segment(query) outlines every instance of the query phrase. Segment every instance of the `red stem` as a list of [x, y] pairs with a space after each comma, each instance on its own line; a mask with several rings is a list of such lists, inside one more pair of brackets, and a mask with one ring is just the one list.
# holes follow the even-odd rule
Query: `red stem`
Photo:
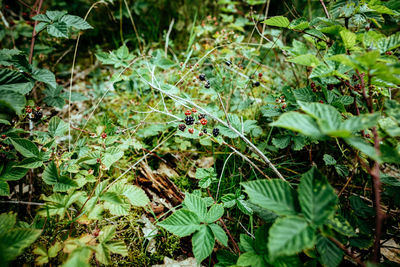
[[[34, 26], [32, 34], [30, 50], [29, 59], [29, 63], [32, 64], [33, 54], [34, 50], [34, 46], [36, 37], [36, 29], [35, 31], [38, 21], [35, 20]], [[39, 3], [38, 7], [36, 11], [36, 15], [38, 15], [40, 12], [43, 1], [44, 0], [40, 0]]]

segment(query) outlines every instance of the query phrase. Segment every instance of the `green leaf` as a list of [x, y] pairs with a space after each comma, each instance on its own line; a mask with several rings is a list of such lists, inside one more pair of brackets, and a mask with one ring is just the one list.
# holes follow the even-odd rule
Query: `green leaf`
[[46, 69], [34, 69], [32, 72], [32, 77], [36, 80], [44, 83], [51, 87], [55, 88], [57, 85], [55, 75], [50, 70]]
[[317, 250], [320, 255], [320, 260], [323, 265], [329, 267], [337, 267], [340, 263], [342, 260], [344, 254], [342, 250], [339, 248], [331, 241], [327, 238], [321, 235], [319, 235], [317, 239], [317, 243], [316, 246]]
[[324, 154], [323, 159], [324, 160], [326, 165], [334, 165], [336, 164], [336, 160], [330, 155], [328, 154]]
[[37, 14], [39, 15], [34, 15], [36, 16], [32, 17], [32, 19], [37, 21], [46, 22], [50, 23], [52, 21], [44, 14]]
[[194, 194], [186, 193], [184, 201], [184, 203], [190, 211], [191, 211], [197, 214], [197, 215], [201, 221], [205, 221], [207, 212], [207, 208], [206, 204], [202, 198], [195, 195]]
[[158, 225], [178, 236], [181, 237], [187, 236], [198, 230], [200, 226], [200, 221], [198, 217], [194, 212], [184, 209], [180, 209], [174, 213], [166, 219], [158, 223]]
[[217, 175], [215, 172], [214, 168], [197, 168], [196, 171], [195, 178], [200, 180], [199, 182], [199, 186], [202, 188], [207, 188], [212, 182], [212, 181], [216, 180], [217, 176]]
[[300, 181], [298, 190], [299, 196], [299, 200], [301, 207], [303, 213], [306, 219], [315, 227], [317, 227], [324, 224], [327, 220], [330, 217], [334, 214], [337, 202], [337, 196], [334, 190], [323, 175], [314, 167], [303, 175]]
[[271, 180], [259, 180], [242, 183], [242, 184], [252, 203], [256, 204], [263, 208], [270, 210], [279, 215], [293, 215], [297, 213], [294, 202], [295, 192], [286, 181], [276, 179]]
[[205, 222], [208, 223], [212, 223], [221, 218], [224, 212], [224, 209], [222, 204], [216, 204], [212, 205], [210, 209], [209, 209], [205, 218]]
[[49, 134], [53, 137], [62, 137], [68, 129], [69, 125], [58, 117], [57, 116], [53, 116], [55, 117], [52, 117], [49, 123], [49, 127], [48, 130]]
[[14, 163], [11, 162], [10, 161], [0, 173], [0, 180], [11, 181], [13, 181], [18, 180], [25, 176], [28, 171], [27, 169], [16, 167], [18, 166], [14, 166]]
[[228, 238], [225, 232], [219, 225], [212, 223], [213, 224], [209, 224], [209, 226], [213, 233], [216, 239], [222, 244], [227, 247], [228, 245]]
[[193, 253], [198, 263], [200, 263], [211, 254], [214, 247], [215, 241], [214, 236], [212, 231], [209, 226], [202, 224], [204, 225], [201, 225], [198, 231], [193, 235], [192, 239], [192, 243]]
[[64, 15], [60, 20], [60, 21], [65, 23], [68, 27], [73, 27], [77, 29], [82, 30], [93, 29], [93, 27], [83, 19], [81, 17], [73, 15]]
[[268, 266], [263, 257], [255, 252], [245, 252], [239, 256], [237, 263], [237, 265], [242, 266], [262, 267]]
[[0, 91], [5, 90], [7, 90], [24, 95], [30, 92], [32, 89], [34, 85], [33, 81], [25, 76], [19, 71], [6, 68], [2, 68], [1, 70], [0, 68]]
[[44, 99], [45, 103], [50, 106], [57, 107], [61, 109], [65, 105], [65, 101], [63, 97], [61, 96], [61, 92], [63, 89], [63, 87], [61, 86], [56, 86], [55, 88], [51, 87], [47, 87], [45, 91], [44, 92], [46, 96]]
[[[4, 89], [0, 90], [0, 108], [3, 109], [3, 108], [7, 111], [14, 111], [17, 115], [21, 115], [26, 103], [26, 99], [25, 98], [22, 94], [9, 90], [2, 90]], [[8, 112], [6, 113], [10, 113], [12, 112]]]
[[349, 49], [353, 48], [356, 42], [356, 34], [348, 30], [342, 30], [340, 33], [340, 35], [344, 44], [344, 46], [348, 49]]
[[373, 146], [369, 144], [361, 138], [359, 137], [352, 137], [350, 138], [345, 138], [344, 140], [350, 145], [359, 150], [363, 153], [375, 160], [379, 160], [379, 158]]
[[55, 21], [58, 20], [68, 12], [64, 11], [55, 11], [48, 10], [46, 11], [46, 15], [51, 21]]
[[262, 23], [266, 24], [266, 25], [279, 27], [286, 28], [288, 27], [290, 23], [288, 19], [286, 17], [282, 16], [275, 16], [263, 21]]
[[123, 195], [126, 196], [132, 205], [138, 207], [143, 207], [147, 205], [150, 201], [143, 189], [133, 185], [127, 185], [126, 188], [126, 190], [124, 190]]
[[341, 234], [348, 237], [356, 236], [356, 234], [353, 228], [347, 220], [342, 217], [337, 215], [333, 218], [329, 220], [328, 220], [327, 224], [328, 226], [336, 231]]
[[68, 28], [66, 23], [64, 22], [56, 22], [52, 24], [49, 24], [47, 27], [47, 31], [49, 35], [56, 37], [61, 37], [68, 38]]
[[9, 196], [10, 192], [9, 190], [9, 186], [7, 182], [0, 180], [0, 196]]
[[53, 190], [56, 191], [65, 192], [74, 187], [78, 187], [77, 183], [66, 175], [60, 176], [56, 164], [52, 160], [46, 167], [43, 173], [42, 177], [44, 182], [49, 185], [54, 185]]
[[318, 138], [325, 136], [320, 130], [316, 122], [310, 116], [296, 112], [291, 111], [283, 114], [278, 119], [278, 120], [270, 124], [270, 126], [275, 126], [284, 128], [299, 132], [307, 136]]
[[35, 157], [39, 157], [39, 151], [36, 145], [32, 142], [27, 139], [19, 138], [15, 139], [10, 139], [16, 150], [22, 155], [27, 158]]
[[293, 58], [288, 59], [287, 61], [290, 62], [301, 65], [311, 67], [315, 67], [320, 64], [320, 62], [316, 56], [312, 54], [306, 54], [304, 55], [300, 55]]
[[305, 249], [308, 249], [313, 247], [315, 243], [315, 232], [311, 226], [309, 226], [306, 220], [300, 217], [286, 217], [277, 219], [270, 229], [269, 233], [268, 244], [268, 249], [270, 254], [272, 258], [279, 256], [288, 255], [292, 255], [300, 252]]

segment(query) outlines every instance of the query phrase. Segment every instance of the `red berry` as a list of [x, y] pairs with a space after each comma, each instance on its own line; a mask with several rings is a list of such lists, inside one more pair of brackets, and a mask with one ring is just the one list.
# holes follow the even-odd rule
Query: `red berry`
[[101, 135], [101, 138], [105, 139], [107, 136], [107, 134], [103, 132]]
[[32, 113], [32, 108], [28, 107], [30, 108], [26, 108], [26, 113]]
[[199, 134], [200, 137], [204, 135], [203, 131], [202, 133], [201, 131]]
[[188, 109], [185, 113], [186, 117], [187, 116], [191, 115], [191, 111], [189, 110]]
[[97, 163], [100, 163], [100, 158], [97, 158]]
[[264, 75], [262, 73], [258, 73], [258, 77], [260, 78]]
[[324, 101], [322, 100], [318, 101], [321, 103], [324, 103]]
[[6, 135], [4, 134], [0, 136], [2, 137], [0, 138], [5, 139], [6, 137]]
[[392, 55], [392, 51], [386, 51], [385, 54], [388, 55]]
[[189, 128], [188, 131], [191, 135], [192, 134], [194, 133], [194, 129], [193, 128]]
[[370, 138], [370, 134], [366, 134], [365, 136], [366, 138]]
[[288, 106], [287, 105], [286, 103], [282, 105], [282, 109], [284, 109]]
[[208, 119], [202, 118], [200, 121], [200, 122], [202, 125], [206, 125], [208, 121], [206, 120]]
[[[193, 113], [196, 113], [197, 112], [196, 108], [193, 107], [192, 110]], [[190, 115], [190, 114], [189, 113], [189, 115]]]
[[313, 91], [314, 93], [318, 91], [317, 90], [314, 86]]
[[41, 110], [41, 109], [38, 105], [36, 108], [37, 111]]
[[311, 88], [315, 88], [315, 83], [314, 82], [310, 82], [312, 83], [310, 84]]

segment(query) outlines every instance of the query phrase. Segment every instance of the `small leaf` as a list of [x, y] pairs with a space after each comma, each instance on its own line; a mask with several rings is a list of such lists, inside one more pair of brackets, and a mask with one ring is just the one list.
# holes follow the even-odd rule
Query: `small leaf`
[[206, 204], [203, 200], [203, 199], [193, 194], [187, 193], [186, 193], [184, 201], [184, 203], [190, 211], [191, 211], [197, 214], [197, 215], [201, 221], [205, 221], [206, 216], [207, 212], [207, 208]]
[[53, 137], [62, 137], [68, 129], [69, 125], [58, 117], [57, 116], [53, 116], [55, 117], [52, 117], [49, 123], [49, 127], [48, 130], [49, 134]]
[[301, 65], [311, 67], [315, 67], [319, 65], [320, 63], [320, 62], [316, 56], [312, 54], [304, 54], [306, 55], [302, 55], [292, 58], [291, 58], [286, 61]]
[[66, 23], [62, 22], [55, 22], [57, 23], [49, 24], [47, 27], [47, 31], [49, 35], [56, 37], [61, 37], [68, 38], [68, 28]]
[[356, 34], [348, 30], [342, 30], [340, 33], [340, 35], [346, 48], [349, 49], [353, 48], [356, 42]]
[[320, 258], [321, 262], [324, 266], [331, 267], [337, 267], [340, 263], [342, 260], [344, 254], [342, 250], [339, 248], [331, 241], [327, 238], [320, 235], [319, 235], [317, 239], [317, 243], [316, 246], [317, 250], [320, 255]]
[[130, 202], [133, 206], [142, 207], [146, 206], [149, 202], [150, 201], [143, 189], [133, 185], [128, 185], [126, 190], [124, 191], [123, 195], [127, 197]]
[[336, 164], [336, 160], [330, 155], [328, 154], [324, 154], [323, 159], [324, 160], [326, 165], [334, 165]]
[[63, 22], [67, 25], [67, 26], [76, 28], [77, 29], [82, 30], [93, 29], [93, 27], [83, 19], [81, 17], [73, 15], [65, 15], [59, 20]]

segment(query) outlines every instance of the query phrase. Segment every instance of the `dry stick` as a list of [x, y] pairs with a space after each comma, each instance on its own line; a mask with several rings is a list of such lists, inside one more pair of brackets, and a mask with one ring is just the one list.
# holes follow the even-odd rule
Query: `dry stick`
[[[31, 43], [30, 50], [29, 59], [29, 63], [32, 64], [33, 54], [34, 50], [34, 46], [36, 37], [36, 27], [38, 22], [39, 21], [35, 20], [34, 27], [32, 33]], [[36, 15], [38, 15], [40, 11], [43, 1], [44, 0], [40, 0], [39, 5], [36, 11]]]
[[323, 7], [325, 14], [328, 19], [330, 19], [330, 16], [323, 0], [320, 0], [320, 2]]
[[[375, 224], [376, 224], [375, 231], [375, 237], [373, 249], [373, 262], [379, 262], [381, 253], [380, 252], [380, 243], [382, 227], [382, 224], [384, 216], [381, 210], [381, 192], [380, 169], [380, 164], [376, 159], [372, 168], [369, 172], [370, 176], [371, 174], [373, 184], [374, 200], [374, 204], [376, 213]], [[367, 97], [364, 79], [364, 75], [357, 70], [356, 72], [359, 77], [362, 90], [362, 95], [368, 106], [370, 114], [374, 112], [372, 100], [372, 94], [370, 93], [369, 97]], [[380, 149], [380, 142], [376, 127], [372, 127], [372, 131], [374, 138], [374, 147], [376, 152], [378, 156], [381, 154]], [[372, 78], [368, 70], [368, 87], [370, 86]]]
[[169, 26], [169, 27], [168, 31], [166, 35], [165, 50], [165, 55], [167, 58], [167, 53], [169, 41], [169, 37], [172, 30], [172, 28], [174, 24], [174, 18], [173, 18]]
[[125, 5], [127, 9], [131, 23], [133, 27], [136, 37], [138, 41], [139, 49], [141, 53], [142, 55], [143, 53], [143, 46], [142, 48], [141, 43], [137, 29], [132, 16], [131, 12], [127, 3], [126, 0], [124, 0]]
[[366, 265], [349, 250], [340, 242], [334, 238], [328, 236], [327, 238], [335, 244], [341, 249], [350, 257], [361, 266], [365, 267]]
[[224, 126], [228, 128], [234, 132], [249, 146], [252, 151], [262, 158], [264, 162], [266, 162], [279, 178], [285, 181], [287, 181], [286, 180], [267, 157], [249, 140], [239, 131], [224, 121], [213, 115], [203, 108], [191, 101], [172, 94], [163, 90], [145, 79], [137, 72], [138, 76], [146, 83], [151, 87], [173, 99], [178, 102], [185, 103], [186, 103], [196, 108], [203, 113], [217, 121]]

